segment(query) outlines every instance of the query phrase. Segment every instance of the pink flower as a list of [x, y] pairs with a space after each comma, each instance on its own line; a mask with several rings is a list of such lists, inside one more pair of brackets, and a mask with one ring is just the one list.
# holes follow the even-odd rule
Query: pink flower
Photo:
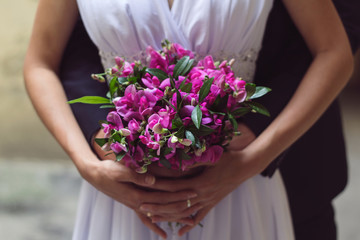
[[127, 148], [125, 144], [122, 144], [118, 142], [114, 142], [116, 143], [112, 143], [110, 146], [111, 150], [115, 152], [115, 153], [119, 153], [123, 151], [127, 152]]
[[170, 52], [175, 53], [178, 57], [178, 59], [180, 59], [185, 56], [189, 56], [192, 60], [194, 58], [194, 54], [189, 50], [185, 50], [181, 45], [177, 43], [174, 43], [171, 45]]
[[155, 68], [163, 70], [165, 72], [167, 72], [168, 64], [164, 56], [163, 56], [158, 52], [154, 50], [150, 45], [147, 49], [147, 53], [150, 55], [150, 59], [149, 68]]

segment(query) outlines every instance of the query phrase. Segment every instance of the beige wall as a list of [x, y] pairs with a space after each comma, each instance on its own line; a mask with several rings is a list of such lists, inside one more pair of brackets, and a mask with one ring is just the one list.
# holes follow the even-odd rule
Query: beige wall
[[1, 0], [0, 15], [0, 158], [35, 158], [39, 157], [48, 159], [55, 158], [66, 158], [66, 156], [58, 146], [39, 120], [32, 107], [26, 93], [23, 82], [22, 73], [22, 67], [25, 53], [29, 38], [36, 9], [37, 0]]

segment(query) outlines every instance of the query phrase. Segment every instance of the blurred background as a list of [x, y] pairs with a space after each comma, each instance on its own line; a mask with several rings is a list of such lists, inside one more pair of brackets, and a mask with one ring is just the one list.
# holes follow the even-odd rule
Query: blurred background
[[[0, 129], [1, 136], [0, 141], [0, 239], [13, 240], [50, 240], [70, 239], [76, 210], [77, 200], [80, 183], [80, 177], [69, 159], [41, 123], [32, 106], [24, 88], [22, 76], [22, 67], [36, 9], [37, 0], [1, 0], [0, 17]], [[345, 134], [349, 158], [350, 182], [345, 192], [335, 200], [340, 240], [351, 240], [360, 239], [360, 231], [358, 221], [360, 214], [360, 173], [360, 150], [359, 146], [360, 135], [360, 54], [358, 52], [356, 62], [357, 68], [351, 81], [341, 96]]]

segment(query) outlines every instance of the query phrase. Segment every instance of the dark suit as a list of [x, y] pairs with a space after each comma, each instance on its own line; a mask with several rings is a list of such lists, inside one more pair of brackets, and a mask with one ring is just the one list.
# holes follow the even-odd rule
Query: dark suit
[[[315, 240], [335, 239], [336, 232], [331, 203], [332, 199], [344, 189], [347, 181], [347, 173], [346, 158], [342, 131], [340, 113], [336, 100], [317, 123], [283, 155], [282, 161], [275, 161], [263, 174], [270, 177], [279, 164], [288, 193], [297, 240]], [[312, 58], [301, 37], [289, 17], [281, 1], [275, 0], [274, 7], [270, 15], [263, 43], [263, 48], [259, 56], [255, 80], [257, 84], [271, 87], [274, 91], [262, 100], [272, 114], [271, 118], [252, 116], [247, 117], [245, 121], [258, 136], [278, 114], [290, 99], [306, 70], [311, 62]], [[69, 100], [86, 95], [95, 95], [104, 96], [106, 92], [106, 87], [89, 78], [90, 74], [102, 71], [96, 47], [89, 40], [83, 28], [81, 21], [79, 21], [71, 38], [63, 58], [61, 70], [61, 79]], [[75, 115], [88, 141], [99, 127], [98, 120], [106, 118], [106, 111], [100, 110], [97, 106], [78, 104], [72, 106]], [[360, 30], [357, 25], [360, 21], [353, 20], [356, 15], [349, 14], [349, 10], [353, 8], [358, 0], [339, 0], [338, 8], [341, 12], [354, 50], [358, 46]], [[350, 8], [345, 4], [355, 4]]]

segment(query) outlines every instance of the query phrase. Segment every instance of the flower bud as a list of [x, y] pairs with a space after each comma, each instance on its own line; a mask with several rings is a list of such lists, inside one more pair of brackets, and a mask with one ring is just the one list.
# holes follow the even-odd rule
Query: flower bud
[[153, 133], [160, 134], [161, 134], [163, 129], [161, 125], [161, 123], [156, 123], [158, 124], [155, 124], [152, 130], [155, 132]]
[[91, 76], [93, 79], [103, 83], [104, 81], [105, 83], [105, 78], [100, 74], [91, 74]]
[[178, 142], [179, 139], [175, 136], [172, 136], [171, 141], [171, 143], [175, 143]]
[[130, 135], [131, 135], [131, 131], [125, 128], [120, 129], [119, 131], [121, 135], [126, 137]]
[[116, 64], [119, 68], [119, 69], [123, 66], [124, 60], [120, 57], [116, 56], [118, 57], [115, 57], [115, 60]]
[[186, 146], [190, 146], [192, 143], [192, 141], [188, 139], [179, 139], [179, 141], [182, 145]]

